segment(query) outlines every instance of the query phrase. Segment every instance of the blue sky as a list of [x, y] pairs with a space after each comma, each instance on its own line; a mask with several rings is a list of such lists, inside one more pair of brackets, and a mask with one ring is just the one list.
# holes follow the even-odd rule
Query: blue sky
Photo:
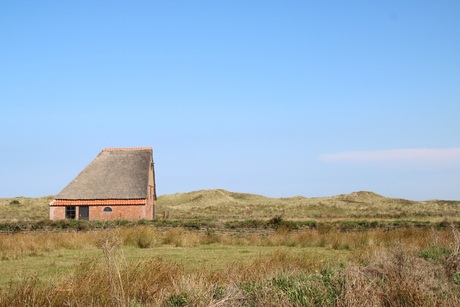
[[104, 147], [153, 147], [159, 195], [213, 188], [278, 197], [295, 196], [317, 197], [367, 190], [387, 196], [419, 200], [434, 199], [460, 199], [460, 18], [460, 1], [236, 1], [5, 1], [0, 4], [0, 162], [0, 197], [28, 196], [32, 197], [56, 194], [76, 176]]

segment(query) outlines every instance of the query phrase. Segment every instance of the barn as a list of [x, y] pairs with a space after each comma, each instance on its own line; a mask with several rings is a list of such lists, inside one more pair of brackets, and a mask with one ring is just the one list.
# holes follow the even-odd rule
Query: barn
[[151, 219], [155, 218], [156, 192], [153, 152], [152, 147], [143, 147], [141, 148], [105, 148], [57, 195], [49, 205], [51, 220], [67, 219], [90, 220], [128, 220]]

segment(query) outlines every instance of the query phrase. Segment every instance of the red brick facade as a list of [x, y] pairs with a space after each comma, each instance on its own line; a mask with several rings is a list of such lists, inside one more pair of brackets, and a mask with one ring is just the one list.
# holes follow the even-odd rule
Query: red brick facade
[[[101, 205], [90, 205], [89, 208], [89, 220], [128, 220], [151, 219], [153, 218], [153, 205]], [[50, 206], [50, 219], [53, 220], [65, 219], [66, 218], [65, 214], [66, 206], [60, 205], [56, 206]], [[76, 214], [76, 220], [79, 216], [79, 206], [75, 204]]]

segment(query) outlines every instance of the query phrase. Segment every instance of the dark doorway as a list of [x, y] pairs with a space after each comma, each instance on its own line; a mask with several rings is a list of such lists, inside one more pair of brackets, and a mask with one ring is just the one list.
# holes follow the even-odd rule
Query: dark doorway
[[88, 220], [89, 218], [89, 206], [80, 206], [79, 209], [79, 219], [82, 220]]

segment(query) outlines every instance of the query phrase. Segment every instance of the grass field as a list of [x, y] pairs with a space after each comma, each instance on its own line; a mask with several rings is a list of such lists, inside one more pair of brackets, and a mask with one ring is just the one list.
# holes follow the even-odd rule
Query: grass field
[[57, 232], [1, 234], [0, 249], [2, 274], [0, 280], [0, 306], [28, 305], [75, 306], [108, 305], [123, 306], [352, 306], [360, 304], [378, 306], [408, 305], [413, 306], [454, 306], [460, 304], [460, 234], [456, 228], [438, 230], [410, 228], [387, 231], [371, 230], [356, 232], [324, 232], [316, 230], [290, 231], [282, 228], [270, 235], [261, 236], [248, 233], [244, 236], [205, 234], [177, 228], [161, 231], [151, 226], [133, 226], [101, 231], [83, 232]]
[[121, 221], [108, 223], [69, 221], [55, 222], [47, 221], [47, 206], [52, 197], [0, 199], [1, 228], [0, 241], [0, 306], [357, 306], [460, 306], [460, 263], [459, 202], [437, 200], [422, 202], [387, 198], [367, 191], [315, 199], [300, 197], [276, 199], [250, 194], [232, 193], [222, 189], [161, 196], [158, 201], [158, 221], [132, 223]]

